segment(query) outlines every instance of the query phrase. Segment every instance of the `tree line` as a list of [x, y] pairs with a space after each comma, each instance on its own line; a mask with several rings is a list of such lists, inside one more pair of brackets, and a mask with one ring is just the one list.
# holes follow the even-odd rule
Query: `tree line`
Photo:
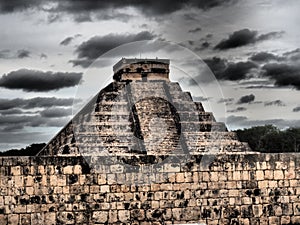
[[24, 148], [18, 149], [13, 149], [2, 152], [0, 152], [0, 156], [34, 156], [47, 144], [43, 143], [34, 143]]
[[236, 130], [236, 132], [240, 141], [247, 142], [253, 151], [266, 152], [274, 153], [289, 152], [300, 152], [300, 128], [290, 128], [283, 130], [279, 129], [273, 125], [266, 125], [264, 126], [256, 126], [249, 128]]

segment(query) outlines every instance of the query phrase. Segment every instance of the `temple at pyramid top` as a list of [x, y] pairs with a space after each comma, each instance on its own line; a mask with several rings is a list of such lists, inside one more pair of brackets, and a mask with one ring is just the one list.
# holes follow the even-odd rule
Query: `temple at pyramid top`
[[161, 79], [168, 80], [169, 78], [169, 66], [170, 60], [168, 59], [150, 59], [122, 58], [120, 61], [113, 66], [114, 75], [113, 77], [115, 81], [123, 81], [130, 80], [135, 81], [140, 80], [144, 81], [151, 80], [156, 80]]
[[123, 58], [113, 66], [113, 75], [114, 81], [98, 92], [74, 117], [37, 155], [46, 155], [61, 156], [68, 155], [72, 156], [76, 155], [140, 155], [201, 154], [230, 153], [235, 152], [245, 153], [250, 151], [247, 143], [240, 142], [234, 132], [229, 132], [224, 123], [217, 122], [211, 112], [206, 112], [200, 102], [194, 102], [190, 93], [183, 91], [178, 83], [169, 80], [170, 64], [169, 59], [135, 59]]

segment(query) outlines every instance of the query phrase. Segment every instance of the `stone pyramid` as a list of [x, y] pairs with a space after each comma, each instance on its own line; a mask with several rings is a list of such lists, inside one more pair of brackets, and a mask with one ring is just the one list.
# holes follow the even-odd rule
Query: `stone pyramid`
[[135, 154], [148, 155], [184, 154], [229, 153], [235, 152], [246, 153], [250, 150], [247, 144], [240, 142], [234, 132], [229, 132], [224, 123], [217, 122], [211, 112], [205, 112], [201, 102], [194, 102], [189, 92], [183, 92], [179, 84], [169, 80], [169, 59], [138, 59], [122, 58], [113, 68], [114, 73], [113, 77], [114, 81], [103, 89], [78, 113], [74, 117], [37, 155], [57, 156], [68, 155], [72, 156], [83, 155], [131, 155]]

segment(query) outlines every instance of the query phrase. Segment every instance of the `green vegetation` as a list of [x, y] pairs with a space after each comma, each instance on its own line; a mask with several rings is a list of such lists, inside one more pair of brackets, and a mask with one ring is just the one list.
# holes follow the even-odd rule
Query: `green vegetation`
[[300, 128], [289, 128], [285, 130], [281, 130], [276, 127], [272, 125], [267, 125], [263, 126], [258, 126], [245, 129], [241, 130], [236, 130], [239, 140], [244, 142], [248, 142], [252, 150], [262, 152], [271, 152], [275, 153], [286, 152], [300, 152]]
[[34, 144], [30, 144], [32, 145], [28, 146], [24, 149], [25, 148], [19, 149], [12, 149], [4, 152], [0, 152], [0, 156], [33, 156], [37, 154], [46, 144], [44, 143], [36, 143]]

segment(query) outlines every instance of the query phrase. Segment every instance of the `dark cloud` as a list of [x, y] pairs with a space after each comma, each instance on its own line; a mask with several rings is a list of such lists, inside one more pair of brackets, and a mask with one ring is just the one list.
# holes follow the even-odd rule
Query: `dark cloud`
[[228, 63], [226, 59], [221, 58], [217, 57], [211, 57], [213, 58], [208, 58], [203, 60], [214, 74], [217, 78], [218, 77], [225, 71], [227, 67], [227, 63]]
[[208, 66], [214, 74], [218, 80], [229, 80], [233, 81], [245, 79], [252, 69], [257, 68], [256, 64], [250, 61], [243, 62], [239, 62], [233, 63], [235, 62], [229, 62], [225, 59], [223, 59], [218, 57], [215, 57], [203, 60]]
[[40, 114], [42, 117], [51, 118], [60, 117], [64, 117], [72, 115], [72, 108], [71, 108], [51, 107], [53, 108], [49, 108], [44, 110], [40, 112]]
[[35, 70], [21, 69], [20, 70], [14, 71], [4, 75], [0, 78], [0, 87], [11, 89], [19, 89], [28, 92], [42, 92], [54, 90], [58, 90], [62, 88], [73, 87], [78, 84], [82, 77], [82, 73], [55, 72], [48, 71], [48, 72], [39, 71]]
[[56, 0], [28, 0], [24, 1], [16, 0], [0, 0], [0, 12], [5, 13], [11, 13], [31, 9], [38, 9], [42, 8], [50, 13], [54, 14], [54, 18], [58, 13], [68, 13], [74, 15], [87, 15], [94, 12], [102, 12], [118, 10], [124, 8], [129, 7], [133, 7], [144, 13], [145, 15], [150, 16], [166, 15], [174, 12], [184, 8], [191, 8], [189, 7], [197, 8], [205, 10], [216, 7], [220, 6], [233, 4], [237, 0], [214, 0], [206, 1], [188, 0], [184, 1], [178, 0], [167, 0], [163, 1], [151, 0], [138, 1], [134, 0], [129, 0], [125, 1], [121, 0], [108, 1], [82, 0], [66, 0], [62, 1]]
[[192, 29], [187, 32], [191, 33], [197, 33], [201, 31], [202, 29], [199, 27]]
[[30, 57], [30, 53], [31, 55], [30, 51], [26, 50], [22, 49], [24, 50], [18, 50], [17, 53], [17, 58], [23, 59], [21, 58], [26, 58]]
[[138, 1], [132, 0], [124, 1], [120, 0], [108, 1], [98, 1], [90, 0], [80, 1], [66, 0], [64, 1], [58, 1], [58, 6], [52, 10], [57, 11], [63, 11], [73, 13], [92, 12], [98, 10], [114, 9], [118, 9], [126, 7], [133, 7], [138, 9], [147, 15], [162, 15], [171, 13], [179, 10], [185, 7], [194, 7], [206, 10], [211, 8], [221, 6], [235, 2], [231, 0], [214, 0], [208, 1], [186, 0], [188, 1], [172, 0], [161, 1], [151, 0]]
[[[220, 80], [224, 80], [237, 81], [249, 78], [253, 75], [251, 75], [252, 69], [256, 69], [258, 67], [255, 63], [251, 61], [241, 62], [228, 62], [226, 59], [217, 57], [211, 57], [213, 58], [208, 58], [203, 60], [204, 64], [205, 63], [215, 76], [216, 79]], [[203, 82], [210, 82], [213, 80], [209, 79], [204, 79], [202, 78], [206, 76], [203, 76], [203, 72], [198, 75], [199, 76], [194, 77], [195, 81], [189, 80], [190, 85], [195, 85], [198, 81]], [[209, 71], [204, 71], [207, 72]]]
[[61, 45], [67, 46], [68, 45], [77, 38], [83, 36], [80, 34], [76, 34], [76, 35], [68, 37], [67, 37], [63, 40], [60, 42], [60, 46]]
[[82, 66], [80, 67], [86, 68], [90, 66], [95, 60], [89, 59], [76, 59], [72, 60], [69, 60], [69, 63], [72, 63], [74, 67], [78, 66]]
[[37, 0], [25, 0], [27, 1], [12, 0], [6, 1], [8, 0], [1, 0], [0, 3], [0, 12], [5, 13], [12, 13], [17, 11], [21, 11], [38, 7], [39, 6], [43, 3], [45, 3], [45, 1]]
[[110, 34], [103, 36], [96, 36], [81, 44], [77, 47], [76, 52], [78, 54], [77, 59], [73, 60], [69, 60], [74, 66], [81, 65], [82, 67], [86, 67], [90, 65], [93, 61], [106, 52], [120, 45], [131, 42], [147, 40], [151, 40], [158, 36], [156, 36], [156, 35], [147, 31], [142, 31], [142, 32], [135, 34], [123, 34], [125, 35], [117, 34]]
[[255, 95], [251, 94], [250, 95], [246, 95], [241, 97], [238, 101], [237, 104], [241, 104], [250, 103], [254, 101], [255, 99]]
[[200, 46], [201, 47], [197, 47], [196, 46], [195, 51], [200, 51], [208, 48], [209, 46], [210, 48], [210, 43], [206, 41], [205, 41], [201, 43]]
[[110, 34], [103, 36], [96, 36], [92, 38], [78, 46], [79, 47], [75, 50], [78, 54], [78, 58], [96, 59], [97, 58], [104, 53], [120, 45], [130, 42], [145, 40], [151, 40], [157, 36], [147, 31], [142, 31], [142, 32], [135, 34], [127, 34], [123, 35], [117, 34]]
[[[25, 99], [18, 98], [12, 99], [0, 99], [0, 110], [7, 110], [19, 108], [24, 109], [40, 108], [58, 106], [72, 106], [74, 102], [75, 101], [71, 98], [65, 98], [45, 97], [35, 97], [37, 98]], [[2, 115], [3, 111], [1, 111]]]
[[300, 110], [300, 106], [293, 108], [293, 110], [291, 111], [295, 112], [299, 112]]
[[297, 64], [293, 65], [285, 63], [271, 63], [264, 65], [262, 68], [262, 76], [265, 76], [270, 78], [275, 81], [275, 85], [279, 87], [286, 86], [292, 86], [299, 90], [300, 90], [300, 66]]
[[256, 42], [270, 39], [281, 36], [283, 32], [272, 32], [264, 34], [258, 36], [258, 32], [253, 30], [246, 29], [242, 29], [234, 32], [230, 34], [228, 38], [221, 41], [214, 47], [215, 49], [224, 50], [235, 48], [252, 44], [256, 43]]
[[259, 52], [254, 54], [249, 58], [253, 61], [260, 62], [267, 62], [273, 60], [282, 60], [283, 58], [272, 53], [264, 52]]
[[230, 63], [226, 66], [228, 67], [221, 73], [217, 75], [216, 74], [217, 79], [222, 80], [228, 80], [235, 81], [245, 79], [252, 69], [257, 68], [257, 65], [254, 63], [250, 61], [247, 61], [245, 62]]
[[268, 101], [264, 103], [264, 106], [285, 106], [285, 103], [280, 100], [276, 100], [274, 101]]
[[219, 49], [222, 50], [227, 49], [234, 48], [250, 44], [255, 42], [257, 34], [257, 31], [251, 31], [248, 29], [244, 29], [237, 31], [233, 32], [233, 34], [229, 35], [228, 39], [224, 39], [218, 43], [215, 47], [215, 49]]
[[238, 107], [235, 109], [231, 110], [227, 110], [227, 112], [233, 113], [234, 112], [238, 112], [245, 111], [248, 109], [244, 107]]
[[66, 38], [60, 42], [60, 45], [62, 45], [66, 46], [70, 44], [74, 38], [75, 37], [68, 37]]
[[206, 41], [202, 43], [201, 46], [203, 48], [208, 48], [210, 45], [210, 43]]

